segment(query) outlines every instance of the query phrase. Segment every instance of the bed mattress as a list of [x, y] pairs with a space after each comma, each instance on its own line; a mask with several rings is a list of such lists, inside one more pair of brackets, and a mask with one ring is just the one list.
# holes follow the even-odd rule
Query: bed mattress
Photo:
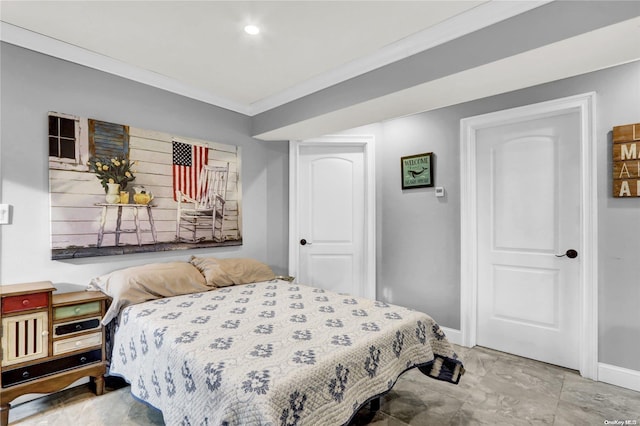
[[161, 410], [166, 423], [172, 425], [249, 425], [345, 424], [369, 400], [389, 391], [404, 371], [416, 367], [433, 378], [457, 383], [465, 369], [437, 323], [426, 314], [386, 303], [339, 294], [312, 287], [280, 281], [272, 281], [222, 288], [211, 291], [155, 300], [127, 307], [121, 313], [114, 337], [110, 374], [123, 376], [131, 385], [131, 392], [139, 399]]

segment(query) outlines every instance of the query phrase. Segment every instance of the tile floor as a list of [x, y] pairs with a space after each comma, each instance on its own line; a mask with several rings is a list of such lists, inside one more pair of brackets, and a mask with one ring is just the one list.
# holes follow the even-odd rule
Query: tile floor
[[[372, 413], [364, 407], [352, 421], [351, 425], [387, 425], [392, 426], [415, 425], [600, 425], [617, 420], [628, 425], [640, 425], [640, 393], [606, 384], [583, 379], [574, 371], [479, 347], [471, 349], [455, 347], [465, 364], [467, 372], [457, 386], [427, 378], [415, 369], [405, 373], [390, 392], [382, 398], [380, 411]], [[133, 399], [127, 387], [117, 388], [109, 387], [103, 396], [96, 398], [85, 385], [18, 405], [10, 410], [10, 425], [61, 425], [99, 426], [106, 425], [164, 425], [161, 412]]]

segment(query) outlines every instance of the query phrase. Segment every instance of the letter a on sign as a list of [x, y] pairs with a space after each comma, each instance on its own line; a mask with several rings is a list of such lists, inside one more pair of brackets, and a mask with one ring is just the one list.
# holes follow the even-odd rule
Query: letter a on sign
[[628, 181], [622, 181], [621, 183], [620, 190], [618, 196], [619, 197], [629, 197], [631, 196], [631, 192], [630, 190]]

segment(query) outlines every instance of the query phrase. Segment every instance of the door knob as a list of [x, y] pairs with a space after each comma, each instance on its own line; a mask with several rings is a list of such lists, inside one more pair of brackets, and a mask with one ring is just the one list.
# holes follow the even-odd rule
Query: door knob
[[577, 257], [578, 256], [578, 252], [577, 251], [573, 249], [568, 249], [564, 254], [560, 255], [554, 255], [557, 257], [563, 257], [565, 256], [572, 259]]
[[313, 243], [307, 242], [307, 240], [303, 238], [303, 239], [300, 240], [300, 244], [304, 246], [305, 245], [310, 245]]

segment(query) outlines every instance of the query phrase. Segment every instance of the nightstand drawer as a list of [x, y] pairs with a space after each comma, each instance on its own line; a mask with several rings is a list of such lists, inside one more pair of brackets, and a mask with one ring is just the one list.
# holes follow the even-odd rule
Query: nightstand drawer
[[101, 345], [102, 343], [102, 332], [95, 333], [59, 340], [53, 342], [53, 355], [56, 356], [65, 353]]
[[2, 372], [2, 387], [4, 388], [30, 381], [67, 370], [98, 362], [102, 361], [102, 348], [90, 351], [38, 364], [30, 365], [26, 367]]
[[101, 324], [100, 323], [101, 317], [96, 317], [83, 320], [58, 324], [54, 324], [54, 337], [57, 337], [69, 335], [76, 333], [90, 330], [100, 328]]
[[101, 311], [101, 302], [99, 301], [67, 306], [55, 307], [54, 306], [53, 313], [54, 320], [69, 318], [77, 316], [82, 316], [92, 314], [99, 314]]
[[2, 314], [6, 314], [16, 312], [47, 307], [50, 293], [46, 292], [37, 293], [6, 297], [2, 299]]

